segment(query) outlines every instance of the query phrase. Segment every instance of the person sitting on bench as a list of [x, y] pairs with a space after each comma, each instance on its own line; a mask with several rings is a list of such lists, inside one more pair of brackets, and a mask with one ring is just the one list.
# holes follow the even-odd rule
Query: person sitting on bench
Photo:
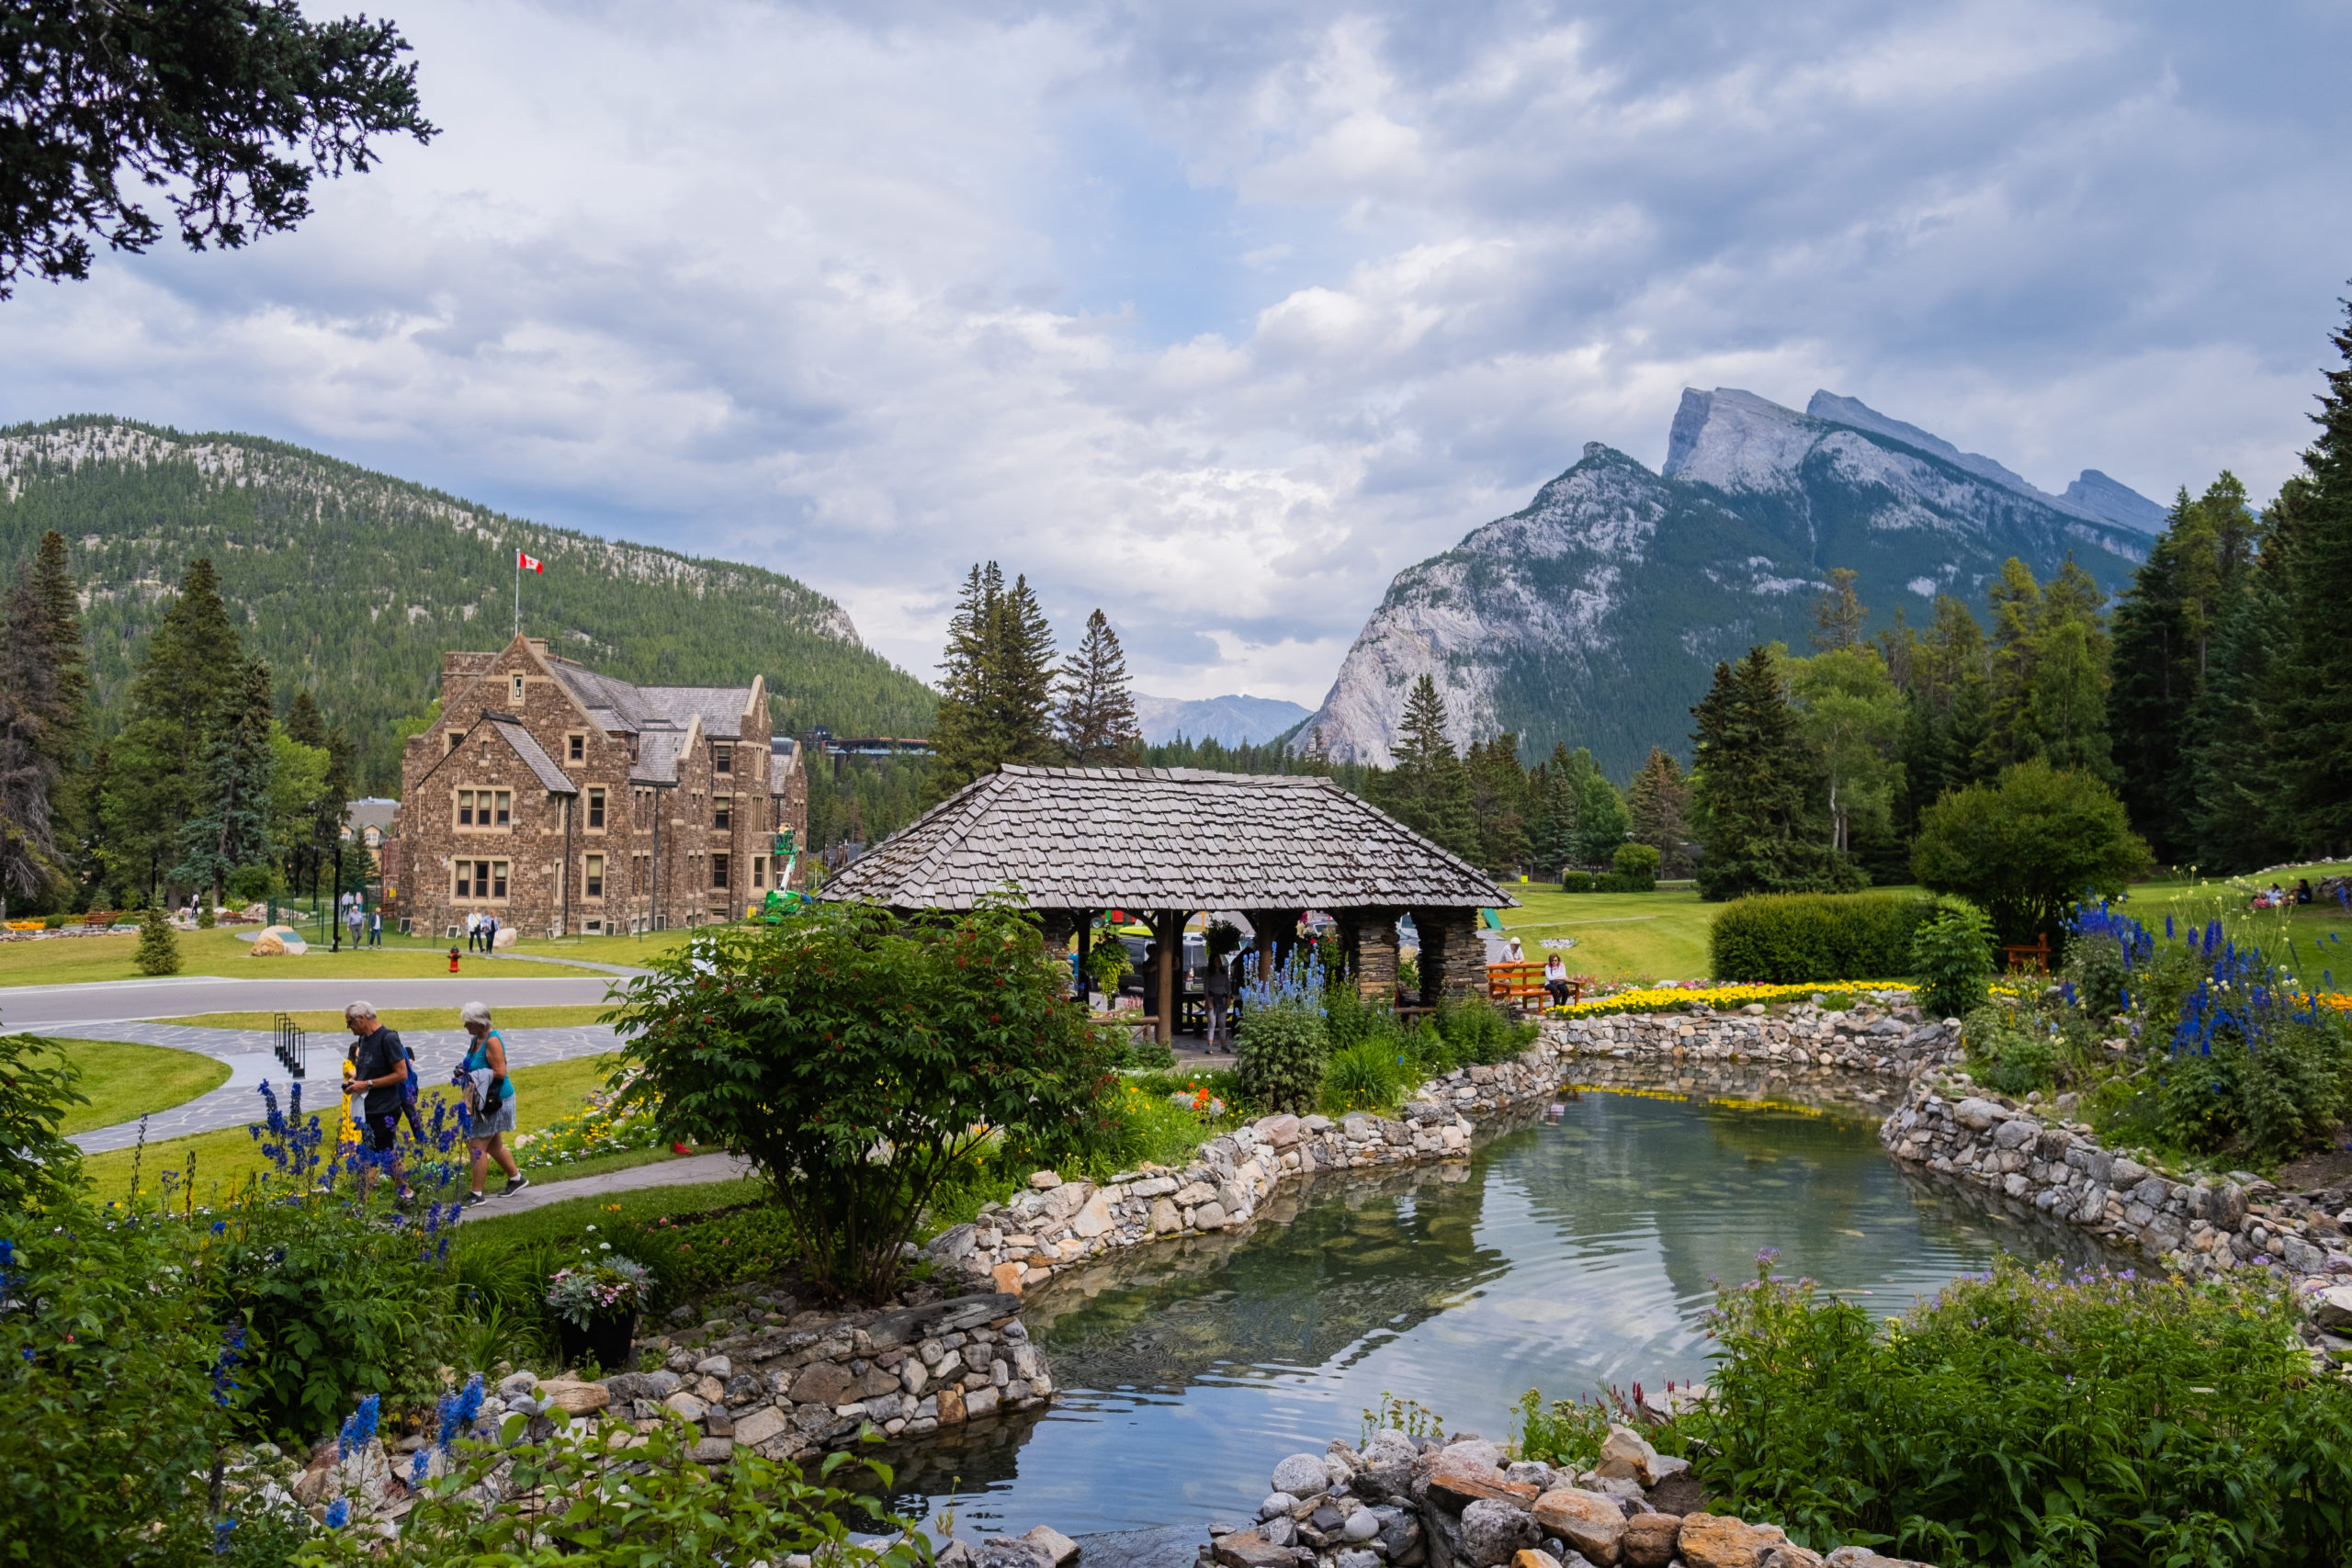
[[1570, 989], [1565, 962], [1556, 951], [1548, 955], [1544, 972], [1544, 986], [1555, 1006], [1566, 1007]]

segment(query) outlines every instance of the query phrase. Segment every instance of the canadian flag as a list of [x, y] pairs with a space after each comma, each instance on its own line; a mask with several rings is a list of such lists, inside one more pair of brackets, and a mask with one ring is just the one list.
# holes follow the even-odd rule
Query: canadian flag
[[526, 570], [543, 574], [544, 567], [541, 561], [518, 549], [517, 554], [517, 570]]

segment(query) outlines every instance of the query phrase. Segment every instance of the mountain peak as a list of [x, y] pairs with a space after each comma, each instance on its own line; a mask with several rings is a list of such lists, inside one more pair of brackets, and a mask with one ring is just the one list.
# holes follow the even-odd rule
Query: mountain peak
[[1660, 474], [1726, 489], [1765, 491], [1787, 488], [1792, 468], [1819, 434], [1808, 417], [1742, 389], [1717, 388], [1711, 391], [1686, 389], [1670, 429], [1668, 455]]

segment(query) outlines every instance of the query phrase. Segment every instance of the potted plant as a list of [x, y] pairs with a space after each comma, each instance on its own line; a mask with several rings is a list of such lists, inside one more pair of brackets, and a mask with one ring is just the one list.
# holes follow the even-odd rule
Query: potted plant
[[590, 1359], [605, 1371], [627, 1370], [640, 1310], [651, 1291], [651, 1279], [642, 1265], [617, 1254], [603, 1256], [582, 1249], [582, 1262], [559, 1270], [551, 1277], [545, 1301], [557, 1318], [561, 1354], [566, 1366]]

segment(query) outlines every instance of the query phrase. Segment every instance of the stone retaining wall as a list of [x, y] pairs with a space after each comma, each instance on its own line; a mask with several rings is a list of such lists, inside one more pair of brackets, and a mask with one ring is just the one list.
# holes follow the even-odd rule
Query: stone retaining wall
[[1736, 1012], [1719, 1013], [1702, 1008], [1677, 1013], [1625, 1014], [1544, 1021], [1544, 1042], [1575, 1055], [1641, 1061], [1758, 1061], [1905, 1077], [1957, 1057], [1961, 1047], [1958, 1021], [1928, 1021], [1916, 1007], [1903, 1006], [1887, 1011], [1867, 1005], [1842, 1011], [1825, 1010], [1809, 1003], [1777, 1009], [1751, 1003]]
[[1032, 1189], [933, 1239], [927, 1255], [974, 1282], [1013, 1293], [1040, 1285], [1062, 1269], [1126, 1247], [1172, 1237], [1216, 1233], [1250, 1224], [1279, 1182], [1318, 1172], [1466, 1158], [1478, 1123], [1551, 1095], [1559, 1082], [1560, 1052], [1538, 1045], [1510, 1063], [1460, 1068], [1422, 1087], [1421, 1096], [1391, 1120], [1364, 1111], [1341, 1117], [1272, 1115], [1209, 1141], [1184, 1168], [1125, 1171], [1102, 1186], [1042, 1171], [1032, 1179]]
[[2291, 1199], [2281, 1201], [2275, 1186], [2251, 1178], [2179, 1179], [2101, 1148], [2084, 1124], [2044, 1120], [2045, 1111], [1981, 1089], [1957, 1072], [1923, 1078], [1883, 1125], [1880, 1139], [1893, 1157], [1988, 1188], [2187, 1274], [2199, 1276], [2259, 1264], [2304, 1279], [2352, 1275], [2352, 1257], [2338, 1219]]

